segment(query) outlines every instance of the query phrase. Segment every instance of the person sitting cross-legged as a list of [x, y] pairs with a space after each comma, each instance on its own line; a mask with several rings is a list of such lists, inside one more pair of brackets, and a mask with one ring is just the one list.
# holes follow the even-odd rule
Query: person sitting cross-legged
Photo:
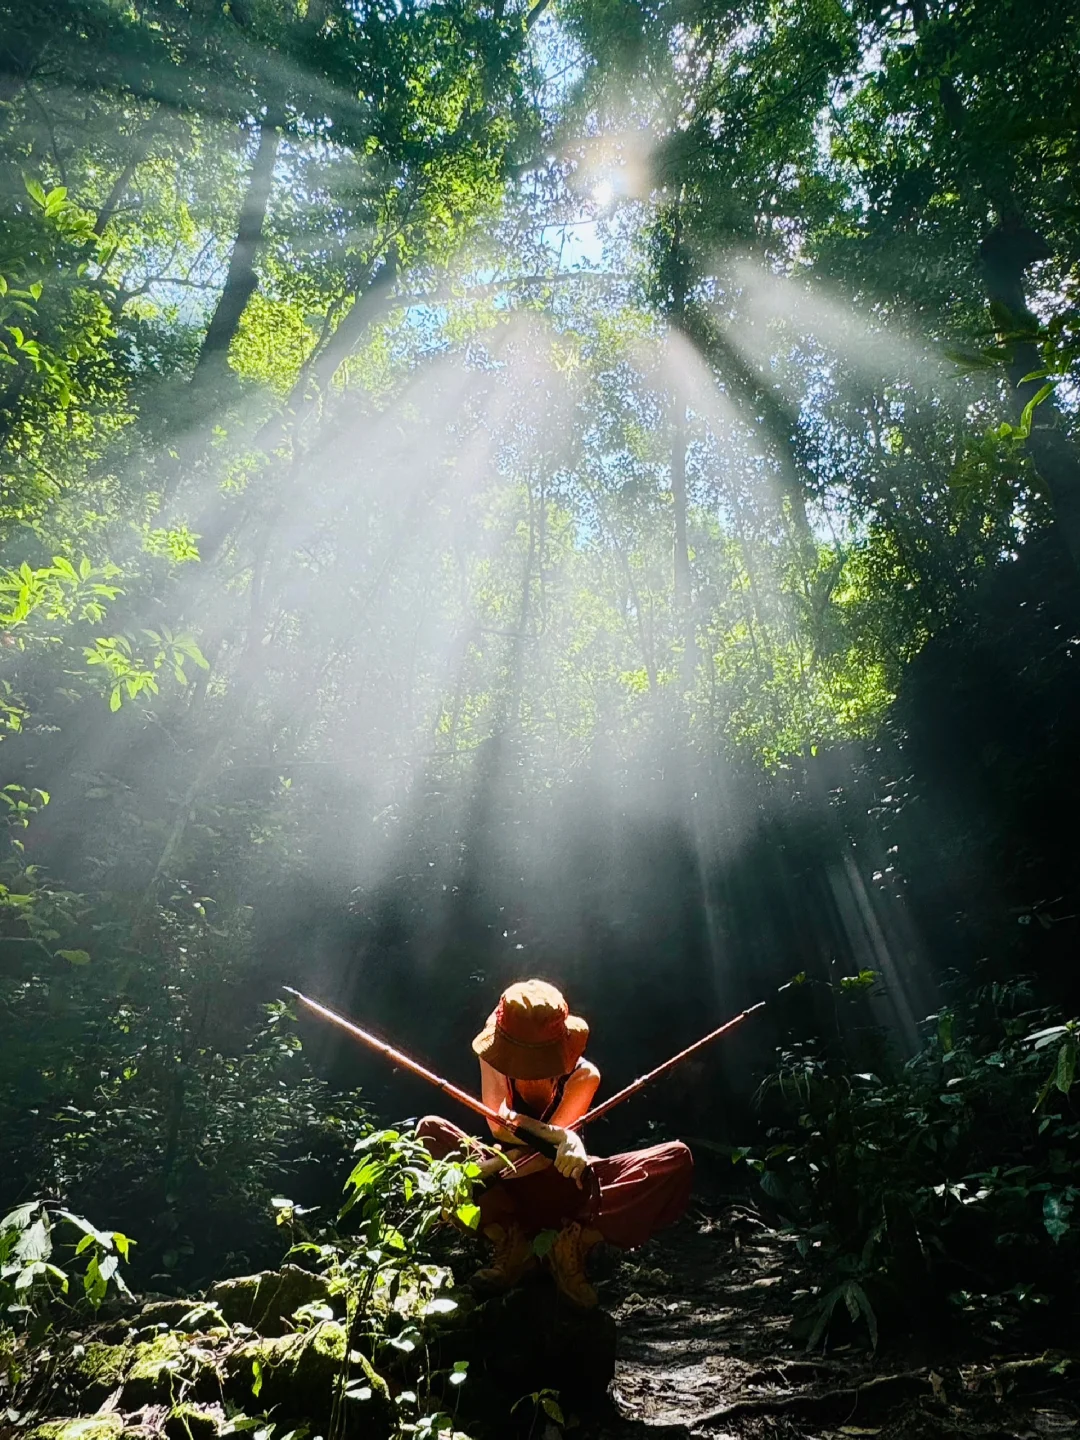
[[[694, 1167], [689, 1149], [678, 1141], [604, 1158], [590, 1157], [572, 1126], [587, 1113], [601, 1081], [598, 1069], [583, 1057], [590, 1029], [584, 1020], [571, 1014], [563, 995], [551, 984], [533, 978], [508, 987], [472, 1047], [479, 1058], [483, 1101], [521, 1129], [557, 1147], [554, 1161], [530, 1150], [514, 1132], [489, 1122], [498, 1150], [481, 1164], [484, 1187], [478, 1198], [481, 1232], [495, 1246], [491, 1263], [474, 1277], [476, 1287], [493, 1291], [511, 1287], [538, 1263], [532, 1241], [543, 1231], [556, 1231], [547, 1259], [559, 1289], [573, 1303], [588, 1309], [597, 1303], [597, 1295], [585, 1276], [585, 1258], [600, 1240], [631, 1250], [682, 1215], [689, 1201]], [[476, 1143], [448, 1120], [430, 1115], [419, 1122], [418, 1135], [437, 1159]]]

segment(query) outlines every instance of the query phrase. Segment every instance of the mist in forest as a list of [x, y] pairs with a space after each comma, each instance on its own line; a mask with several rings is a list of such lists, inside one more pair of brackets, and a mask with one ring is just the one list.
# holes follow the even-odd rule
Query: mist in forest
[[[615, 1087], [758, 999], [771, 1002], [755, 1025], [621, 1114], [611, 1133], [635, 1142], [662, 1122], [733, 1145], [778, 1049], [817, 1042], [859, 1074], [883, 1073], [918, 1054], [955, 985], [1034, 975], [1046, 1004], [1072, 1006], [1076, 844], [1065, 814], [1076, 736], [1075, 227], [1066, 154], [1003, 117], [1001, 67], [1046, 71], [1047, 116], [1071, 105], [1074, 36], [1015, 44], [1003, 21], [934, 81], [949, 124], [906, 77], [916, 21], [823, 19], [802, 5], [605, 16], [601, 7], [282, 5], [51, 4], [6, 7], [0, 95], [0, 774], [10, 813], [0, 858], [0, 1071], [23, 1167], [12, 1188], [105, 1186], [109, 1135], [164, 1198], [231, 1145], [222, 1094], [262, 1094], [290, 1018], [274, 1007], [294, 984], [474, 1085], [470, 1039], [510, 980], [550, 978], [594, 1025], [590, 1052]], [[382, 1118], [421, 1114], [431, 1097], [306, 1019], [299, 1023], [314, 1115], [354, 1085]], [[286, 1081], [264, 1151], [294, 1144]], [[977, 142], [950, 140], [958, 104]]]

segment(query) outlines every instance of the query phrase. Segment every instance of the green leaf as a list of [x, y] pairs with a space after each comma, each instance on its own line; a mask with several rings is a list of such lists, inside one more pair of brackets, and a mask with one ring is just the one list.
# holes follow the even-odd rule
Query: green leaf
[[257, 1399], [260, 1394], [263, 1387], [263, 1366], [261, 1360], [256, 1356], [252, 1361], [252, 1369], [253, 1379], [251, 1388], [253, 1396]]
[[25, 1264], [48, 1259], [52, 1251], [52, 1244], [49, 1225], [45, 1217], [41, 1216], [24, 1231], [12, 1252], [14, 1258]]
[[91, 960], [89, 953], [81, 949], [64, 949], [55, 952], [58, 957], [63, 959], [76, 966], [83, 966], [89, 964]]
[[1019, 429], [1025, 437], [1030, 432], [1034, 411], [1055, 389], [1055, 382], [1048, 382], [1042, 386], [1024, 407], [1021, 415]]
[[878, 1347], [878, 1327], [875, 1313], [862, 1286], [856, 1282], [852, 1282], [852, 1287], [858, 1306], [866, 1321], [871, 1340], [872, 1348], [875, 1352]]
[[96, 1243], [106, 1250], [112, 1250], [112, 1240], [110, 1234], [100, 1231], [83, 1217], [66, 1210], [60, 1210], [58, 1214], [82, 1232], [83, 1237], [76, 1249], [76, 1254], [80, 1253], [88, 1243]]
[[480, 1207], [471, 1203], [466, 1203], [457, 1207], [455, 1214], [458, 1221], [467, 1228], [474, 1230], [478, 1228], [481, 1215]]
[[420, 1313], [425, 1316], [451, 1313], [458, 1308], [458, 1302], [446, 1297], [438, 1297], [426, 1303], [421, 1309]]
[[1056, 1244], [1069, 1232], [1072, 1206], [1062, 1195], [1049, 1192], [1043, 1198], [1043, 1219], [1046, 1230]]
[[560, 1426], [565, 1426], [565, 1421], [563, 1413], [557, 1402], [550, 1396], [542, 1394], [540, 1404], [547, 1416]]
[[0, 1220], [0, 1236], [11, 1230], [21, 1230], [26, 1228], [34, 1211], [38, 1209], [39, 1201], [34, 1200], [20, 1206]]
[[954, 1017], [952, 1012], [948, 1010], [943, 1010], [938, 1017], [937, 1038], [943, 1054], [951, 1053], [953, 1048], [953, 1029]]
[[1077, 1053], [1077, 1044], [1075, 1036], [1070, 1034], [1060, 1048], [1054, 1076], [1054, 1083], [1059, 1091], [1063, 1094], [1068, 1094], [1074, 1082], [1076, 1069]]
[[92, 1255], [85, 1271], [83, 1282], [84, 1292], [90, 1304], [96, 1308], [104, 1297], [107, 1290], [107, 1278], [103, 1273], [96, 1255]]
[[1026, 1037], [1025, 1043], [1034, 1043], [1036, 1049], [1042, 1048], [1055, 1038], [1065, 1034], [1067, 1030], [1067, 1026], [1059, 1024], [1034, 1032]]
[[857, 975], [840, 977], [840, 984], [841, 992], [846, 993], [865, 990], [871, 987], [876, 981], [878, 977], [877, 972], [871, 969], [863, 969]]

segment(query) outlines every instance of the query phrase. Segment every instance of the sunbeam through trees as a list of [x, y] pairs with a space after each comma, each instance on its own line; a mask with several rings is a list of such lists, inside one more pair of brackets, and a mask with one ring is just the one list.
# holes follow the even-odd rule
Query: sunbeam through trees
[[[1080, 1420], [1075, 1391], [1080, 1123], [1077, 1119], [1080, 717], [1080, 3], [966, 0], [0, 0], [0, 1213], [0, 1432], [41, 1440], [454, 1436], [766, 1435], [1064, 1435]], [[295, 985], [481, 1100], [483, 1145], [437, 1115], [428, 1085], [287, 1000]], [[761, 1001], [761, 1010], [581, 1134], [589, 1108]], [[487, 1064], [485, 1016], [507, 1046], [563, 1048], [557, 1068]], [[534, 1127], [498, 1129], [501, 1103]], [[495, 1257], [467, 1288], [486, 1236]]]

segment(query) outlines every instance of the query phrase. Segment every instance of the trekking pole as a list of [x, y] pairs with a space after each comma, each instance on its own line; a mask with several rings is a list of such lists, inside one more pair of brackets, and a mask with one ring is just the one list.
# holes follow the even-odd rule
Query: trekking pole
[[[551, 1159], [557, 1155], [556, 1147], [515, 1123], [512, 1118], [501, 1115], [463, 1089], [444, 1079], [401, 1051], [316, 1001], [289, 986], [281, 987], [316, 1014], [345, 1030], [363, 1043], [395, 1064], [433, 1085], [474, 1112], [525, 1140], [529, 1147]], [[733, 1029], [769, 1002], [759, 1001], [628, 1085], [565, 1128], [575, 1130], [602, 1117], [671, 1069]], [[797, 981], [779, 987], [778, 994]]]
[[558, 1153], [557, 1147], [515, 1124], [512, 1118], [502, 1115], [466, 1091], [438, 1075], [409, 1056], [325, 1006], [289, 986], [281, 987], [314, 1013], [345, 1031], [398, 1066], [426, 1081], [474, 1112], [522, 1139], [528, 1147], [553, 1160]]
[[617, 1106], [633, 1096], [647, 1085], [740, 1024], [751, 1015], [765, 1006], [767, 1001], [760, 1001], [755, 1004], [634, 1081], [594, 1108], [570, 1127], [576, 1129], [603, 1117]]

